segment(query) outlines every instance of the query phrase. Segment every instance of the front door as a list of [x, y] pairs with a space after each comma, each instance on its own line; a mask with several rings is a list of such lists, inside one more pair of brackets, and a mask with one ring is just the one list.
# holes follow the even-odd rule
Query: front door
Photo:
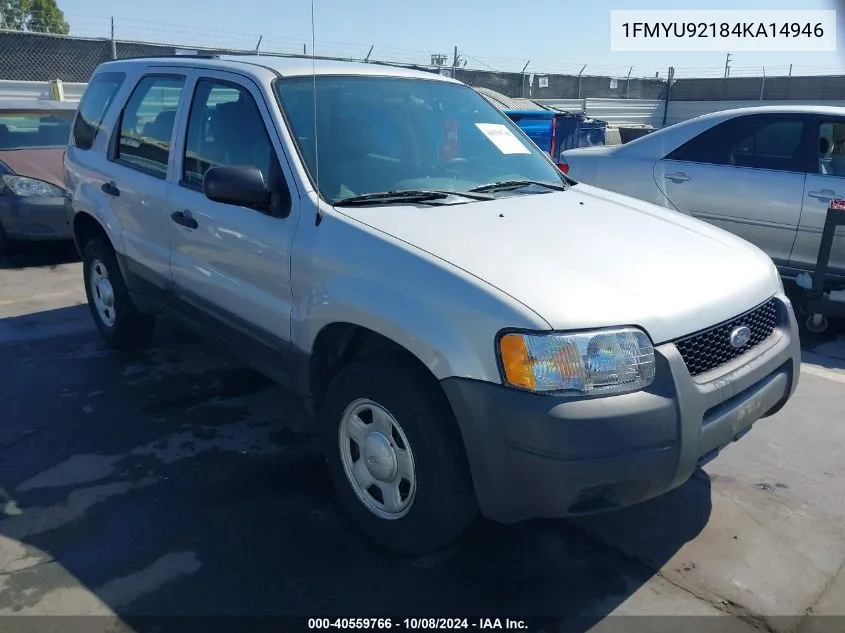
[[[279, 160], [283, 154], [263, 95], [259, 87], [243, 76], [221, 72], [199, 71], [184, 131], [179, 140], [180, 153], [176, 161], [178, 173], [168, 192], [166, 218], [171, 248], [171, 270], [179, 304], [201, 318], [211, 318], [218, 325], [227, 325], [250, 337], [250, 342], [263, 344], [263, 349], [284, 349], [290, 338], [292, 295], [290, 276], [290, 249], [298, 219], [297, 197], [290, 195], [287, 183], [291, 182], [286, 163]], [[204, 173], [213, 165], [250, 166], [260, 169], [273, 194], [272, 209], [263, 209], [213, 202], [204, 195], [202, 185]]]
[[678, 210], [718, 226], [745, 239], [761, 248], [778, 264], [784, 266], [788, 264], [800, 218], [807, 160], [807, 147], [811, 139], [810, 122], [800, 115], [752, 115], [736, 117], [711, 128], [675, 150], [655, 164], [654, 177], [658, 186]]

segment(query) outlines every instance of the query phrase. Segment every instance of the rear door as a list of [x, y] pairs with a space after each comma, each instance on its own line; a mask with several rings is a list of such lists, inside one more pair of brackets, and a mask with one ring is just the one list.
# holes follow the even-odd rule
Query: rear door
[[181, 108], [185, 107], [184, 90], [190, 71], [168, 67], [148, 69], [138, 80], [122, 108], [107, 150], [108, 161], [102, 172], [103, 181], [100, 187], [120, 225], [129, 284], [137, 291], [153, 295], [160, 294], [168, 288], [170, 276], [168, 227], [165, 218], [166, 195], [172, 155], [171, 148], [177, 118]]
[[813, 138], [812, 121], [803, 115], [762, 114], [736, 117], [716, 125], [679, 147], [654, 165], [654, 177], [658, 186], [678, 210], [723, 228], [751, 242], [767, 252], [778, 265], [788, 265], [801, 214], [805, 175], [811, 165], [814, 155], [810, 149], [818, 144]]
[[[827, 210], [832, 199], [845, 199], [845, 117], [824, 117], [816, 120], [814, 127], [815, 135], [818, 140], [818, 159], [806, 177], [801, 216], [790, 262], [793, 267], [808, 270], [814, 268], [817, 260]], [[831, 273], [845, 276], [845, 227], [837, 227], [829, 263]]]

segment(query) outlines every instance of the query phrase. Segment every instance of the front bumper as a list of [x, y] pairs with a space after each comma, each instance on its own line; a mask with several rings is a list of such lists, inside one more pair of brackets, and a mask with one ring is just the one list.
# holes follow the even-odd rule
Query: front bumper
[[9, 239], [22, 240], [70, 240], [73, 236], [66, 210], [64, 197], [22, 197], [6, 195], [0, 195], [0, 223]]
[[746, 433], [754, 422], [779, 410], [793, 394], [800, 375], [800, 347], [793, 309], [785, 297], [778, 296], [778, 324], [772, 336], [742, 356], [706, 374], [692, 378], [674, 343], [656, 346], [656, 378], [648, 390], [615, 396], [576, 399], [533, 394], [486, 382], [460, 378], [445, 378], [441, 383], [455, 413], [464, 440], [480, 509], [491, 520], [510, 523], [532, 518], [586, 514], [622, 507], [655, 497], [686, 482], [697, 468], [713, 458], [720, 450]]

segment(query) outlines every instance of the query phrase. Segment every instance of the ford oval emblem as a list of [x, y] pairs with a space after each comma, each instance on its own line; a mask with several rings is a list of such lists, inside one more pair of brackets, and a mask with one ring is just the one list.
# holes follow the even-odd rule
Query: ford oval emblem
[[733, 329], [730, 334], [729, 341], [733, 348], [738, 349], [742, 347], [748, 343], [751, 337], [751, 331], [749, 327], [742, 325], [744, 326], [739, 326]]

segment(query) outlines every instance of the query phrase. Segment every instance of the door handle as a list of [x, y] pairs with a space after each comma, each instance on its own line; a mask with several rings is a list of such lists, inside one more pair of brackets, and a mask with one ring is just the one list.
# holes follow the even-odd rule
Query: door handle
[[113, 181], [104, 183], [101, 187], [101, 190], [105, 193], [111, 196], [116, 197], [120, 196], [120, 191], [116, 185]]
[[190, 229], [194, 229], [198, 228], [198, 224], [195, 218], [187, 211], [177, 211], [171, 214], [171, 218], [174, 222]]
[[837, 198], [841, 198], [835, 191], [828, 189], [824, 189], [820, 191], [814, 191], [808, 192], [807, 196], [823, 201], [828, 201]]
[[683, 182], [687, 182], [692, 179], [683, 172], [678, 172], [674, 173], [665, 175], [665, 178], [677, 183]]

